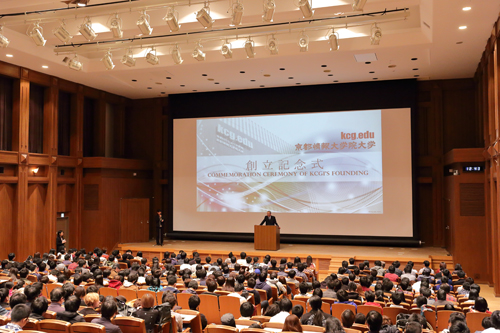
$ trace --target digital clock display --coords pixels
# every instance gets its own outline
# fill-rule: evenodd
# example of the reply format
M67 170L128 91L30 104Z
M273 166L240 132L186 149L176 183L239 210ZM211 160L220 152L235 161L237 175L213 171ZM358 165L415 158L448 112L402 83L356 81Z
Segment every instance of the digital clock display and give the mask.
M464 166L463 168L463 172L483 172L484 168L483 166Z

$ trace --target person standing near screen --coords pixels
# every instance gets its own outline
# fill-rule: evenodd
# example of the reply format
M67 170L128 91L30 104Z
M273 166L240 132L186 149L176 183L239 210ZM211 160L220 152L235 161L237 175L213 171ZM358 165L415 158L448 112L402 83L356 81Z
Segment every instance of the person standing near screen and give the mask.
M275 225L279 227L280 228L277 222L275 217L271 215L271 211L267 211L267 215L264 218L260 225L262 225L265 223L266 226L271 226Z
M156 225L157 229L157 238L156 245L164 246L163 245L163 232L164 220L163 218L161 209L158 209L157 211L157 215L155 218Z

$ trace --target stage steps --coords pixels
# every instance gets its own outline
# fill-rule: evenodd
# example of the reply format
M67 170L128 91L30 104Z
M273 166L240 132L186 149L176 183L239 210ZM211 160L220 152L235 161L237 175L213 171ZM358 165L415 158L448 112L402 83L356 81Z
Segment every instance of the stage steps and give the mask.
M338 269L342 266L342 261L347 260L349 259L344 256L332 256L330 261L329 272L332 273L337 273Z

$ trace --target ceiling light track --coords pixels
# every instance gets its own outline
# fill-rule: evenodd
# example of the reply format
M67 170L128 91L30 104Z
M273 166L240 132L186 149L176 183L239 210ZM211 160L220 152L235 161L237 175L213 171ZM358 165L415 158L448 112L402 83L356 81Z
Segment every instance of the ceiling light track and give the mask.
M206 4L207 0L163 0L160 5L158 0L123 0L121 1L88 5L84 7L67 7L42 10L4 14L0 14L0 21L2 25L26 24L27 22L38 21L44 22L47 20L78 19L78 18L99 16L116 14L129 13L133 11L140 12L146 10L163 9L174 6L190 6L198 4ZM226 1L228 0L209 0L210 3Z
M70 45L55 45L54 52L59 54L72 53L76 50L80 53L87 51L106 50L113 47L120 49L135 47L140 48L153 46L172 45L183 43L190 40L218 40L231 38L235 38L242 35L255 37L273 34L279 34L280 30L287 33L294 31L317 30L329 30L333 27L356 26L372 25L376 22L380 24L404 19L410 15L409 8L403 8L370 13L365 13L325 18L316 18L309 20L305 20L286 22L278 22L259 25L240 27L230 27L218 29L198 31L191 32L150 36L142 36L138 38L127 38L116 40L109 40L78 43L73 43Z

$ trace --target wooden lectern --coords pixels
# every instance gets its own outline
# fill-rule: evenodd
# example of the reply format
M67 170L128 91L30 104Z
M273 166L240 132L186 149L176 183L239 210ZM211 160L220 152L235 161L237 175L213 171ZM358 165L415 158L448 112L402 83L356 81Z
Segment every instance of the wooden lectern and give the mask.
M269 250L276 251L280 249L280 232L278 226L266 226L254 225L254 250Z

